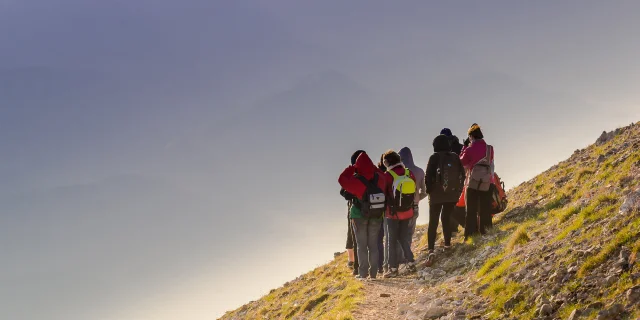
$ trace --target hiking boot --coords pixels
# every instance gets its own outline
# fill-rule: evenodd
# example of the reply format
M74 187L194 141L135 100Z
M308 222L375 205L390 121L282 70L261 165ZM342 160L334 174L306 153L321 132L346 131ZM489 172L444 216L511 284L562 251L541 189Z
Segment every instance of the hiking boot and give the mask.
M445 250L451 249L452 248L451 244L445 244L444 247Z
M416 266L414 262L408 262L407 265L407 269L408 271L414 273L412 272L417 272L417 270Z
M349 261L348 260L347 267L351 269L351 267L352 269L354 265L354 261Z
M355 276L355 279L358 280L362 281L367 280L368 276L367 275L363 276L362 276L358 274L358 275Z
M383 274L387 273L389 270L389 269L388 265L384 265L382 271L383 269Z
M429 253L426 263L424 264L428 267L432 266L434 262L435 258L435 250L431 249L430 248Z
M393 278L398 277L399 273L397 268L390 268L389 271L385 272L385 275L384 273L383 278Z
M356 276L360 273L359 272L357 269L354 269L352 272L353 275Z

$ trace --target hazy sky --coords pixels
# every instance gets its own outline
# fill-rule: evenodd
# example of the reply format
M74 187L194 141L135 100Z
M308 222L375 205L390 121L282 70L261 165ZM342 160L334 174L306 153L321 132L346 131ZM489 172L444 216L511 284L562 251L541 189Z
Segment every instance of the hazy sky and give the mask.
M325 262L344 247L346 205L338 194L337 178L353 151L362 147L375 157L389 148L411 147L417 164L426 166L433 138L445 126L461 137L471 123L478 122L496 151L496 168L508 186L517 185L594 141L601 131L640 120L640 41L640 4L636 1L409 1L181 0L0 0L0 253L0 319L130 320L212 319ZM410 127L409 132L394 129L399 125Z

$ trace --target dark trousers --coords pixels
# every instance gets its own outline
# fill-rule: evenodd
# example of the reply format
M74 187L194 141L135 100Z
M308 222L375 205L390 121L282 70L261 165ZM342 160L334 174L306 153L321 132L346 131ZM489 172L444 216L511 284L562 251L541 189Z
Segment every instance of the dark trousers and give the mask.
M378 238L378 249L379 253L378 264L379 270L383 270L384 258L384 238L385 234L384 227L384 223L382 223L380 227L380 230Z
M352 219L355 233L358 250L358 259L359 265L358 270L361 277L371 276L371 278L375 278L377 276L379 255L378 248L378 237L382 220L376 219Z
M353 249L354 251L354 264L353 266L354 270L358 270L359 265L358 264L357 248L355 235L351 220L347 216L348 223L346 249Z
M454 207L456 203L445 203L435 204L429 203L429 216L428 239L428 248L432 251L435 247L435 242L437 233L437 229L440 218L442 221L442 226L445 243L446 247L451 245L451 231L450 218L452 214Z
M492 227L491 206L491 193L488 191L480 191L468 188L466 190L466 213L465 234L465 238L478 233L485 234L487 229Z
M411 219L403 220L387 219L387 232L386 234L389 238L389 255L388 260L389 264L389 268L398 268L399 264L398 257L398 248L395 244L399 242L401 248L404 253L404 258L409 262L414 262L414 256L411 250L411 231L410 227Z
M450 224L452 232L457 232L459 226L463 227L464 229L465 225L466 213L466 209L465 207L461 207L455 206L453 210L452 214L450 218Z

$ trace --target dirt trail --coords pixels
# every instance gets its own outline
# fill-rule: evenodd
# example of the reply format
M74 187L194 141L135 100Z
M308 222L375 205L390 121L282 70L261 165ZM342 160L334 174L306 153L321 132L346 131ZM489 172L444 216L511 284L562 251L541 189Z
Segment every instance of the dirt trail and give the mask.
M359 305L358 309L353 314L355 320L378 320L382 319L395 320L405 319L398 313L398 307L403 304L409 304L415 296L413 282L414 278L401 277L393 279L379 279L365 282L365 299L363 303ZM380 297L381 293L391 295L388 297Z

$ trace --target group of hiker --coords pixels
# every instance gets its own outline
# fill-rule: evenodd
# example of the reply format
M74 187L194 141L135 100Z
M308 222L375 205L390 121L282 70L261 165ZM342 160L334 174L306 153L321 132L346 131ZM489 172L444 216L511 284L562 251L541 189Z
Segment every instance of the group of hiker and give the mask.
M397 152L390 150L381 155L379 162L376 166L364 150L357 150L351 157L351 164L340 174L338 181L341 187L340 194L348 201L348 228L346 249L348 253L349 265L357 279L374 279L382 272L385 279L399 276L399 264L405 264L409 272L416 272L415 258L411 246L419 211L419 202L428 197L429 207L428 248L430 258L434 256L437 228L441 220L444 240L444 250L450 249L452 236L462 225L465 239L476 234L485 234L492 225L492 215L502 211L506 205L505 189L494 169L494 156L493 147L485 142L480 126L474 123L468 130L468 137L462 142L446 127L433 141L433 151L425 170L415 165L411 151L407 146Z

